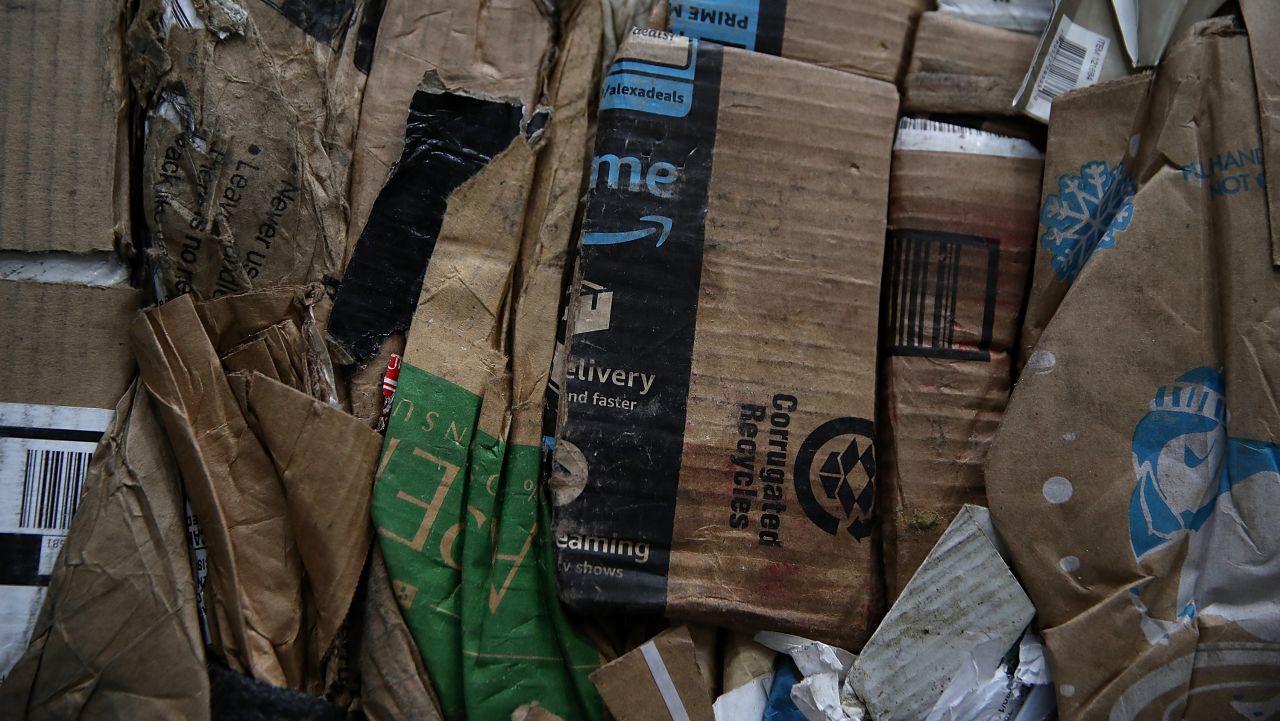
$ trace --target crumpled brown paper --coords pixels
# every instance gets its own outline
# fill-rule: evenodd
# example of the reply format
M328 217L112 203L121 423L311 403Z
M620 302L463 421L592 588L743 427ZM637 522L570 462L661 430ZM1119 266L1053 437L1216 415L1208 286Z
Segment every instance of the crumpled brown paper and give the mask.
M270 683L316 693L323 689L322 667L350 605L368 547L370 490L382 438L360 421L318 398L332 396L332 374L309 312L316 289L284 288L236 295L200 304L185 296L143 314L132 328L132 340L143 380L157 399L158 414L172 443L191 504L207 541L209 573L204 604L213 647L234 668Z
M185 515L177 468L146 391L136 383L117 404L115 419L94 453L77 513L53 571L48 594L28 650L0 688L0 718L37 720L174 718L195 721L209 718L209 686L186 535Z

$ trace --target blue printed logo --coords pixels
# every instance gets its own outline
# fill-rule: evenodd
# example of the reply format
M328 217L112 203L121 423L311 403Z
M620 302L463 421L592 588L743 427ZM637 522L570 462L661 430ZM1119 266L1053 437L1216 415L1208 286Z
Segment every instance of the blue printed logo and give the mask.
M1127 229L1131 224L1136 183L1120 163L1111 168L1104 161L1091 161L1081 166L1079 175L1064 175L1059 179L1058 192L1047 197L1041 211L1041 224L1048 228L1040 237L1040 245L1052 254L1051 264L1058 279L1071 284L1097 248L1108 248L1114 245L1117 234Z
M1158 388L1147 412L1135 429L1131 447L1137 484L1131 500L1129 516L1131 544L1137 560L1184 534L1196 534L1214 514L1219 498L1241 482L1263 473L1280 474L1280 446L1273 442L1227 437L1228 414L1222 373L1215 369L1201 366L1178 377L1175 382Z
M640 217L640 221L655 223L651 227L622 232L584 232L582 239L583 245L616 245L642 239L658 233L656 247L661 247L669 236L672 226L672 220L664 216L649 215Z
M1216 369L1202 367L1180 376L1175 382L1158 388L1147 413L1136 426L1132 442L1133 463L1137 481L1130 505L1130 536L1135 557L1139 558L1184 533L1198 531L1214 509L1217 497L1228 488L1229 477L1224 471L1224 461L1227 451L1226 418L1227 411L1222 376Z
M691 40L686 63L681 66L676 66L632 60L620 60L612 65L604 81L600 110L620 109L670 117L686 117L692 107L697 48L697 40Z

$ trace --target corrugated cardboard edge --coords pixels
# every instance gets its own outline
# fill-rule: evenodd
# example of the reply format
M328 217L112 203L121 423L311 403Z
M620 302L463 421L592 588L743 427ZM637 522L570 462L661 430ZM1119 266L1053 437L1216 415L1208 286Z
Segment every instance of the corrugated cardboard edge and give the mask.
M1280 5L1272 0L1241 0L1240 4L1246 26L1254 31L1250 34L1250 44L1254 67L1254 77L1257 88L1259 119L1266 166L1280 176L1280 48L1274 42L1276 32L1280 25ZM1280 267L1280 179L1267 184L1267 195L1273 265Z

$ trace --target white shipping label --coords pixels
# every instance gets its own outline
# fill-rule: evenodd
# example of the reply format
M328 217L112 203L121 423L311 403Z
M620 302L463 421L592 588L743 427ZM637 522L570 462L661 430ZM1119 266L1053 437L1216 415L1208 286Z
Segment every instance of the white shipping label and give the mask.
M88 466L98 442L113 416L113 410L75 407L0 403L0 682L4 679L26 648L56 560L79 501Z
M1063 16L1036 80L1027 111L1044 122L1049 120L1053 100L1070 90L1090 86L1098 82L1104 66L1110 42L1109 38L1072 22L1069 17Z
M982 130L925 119L905 117L899 121L897 133L893 147L893 151L925 151L989 155L1016 158L1043 159L1043 154L1030 142L1024 139L1004 136Z

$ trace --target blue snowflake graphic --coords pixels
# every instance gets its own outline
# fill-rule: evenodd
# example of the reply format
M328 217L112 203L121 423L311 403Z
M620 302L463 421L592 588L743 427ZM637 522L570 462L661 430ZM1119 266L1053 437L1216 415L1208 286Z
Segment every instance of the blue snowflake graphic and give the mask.
M1047 196L1041 211L1041 223L1048 228L1040 237L1040 246L1052 253L1052 266L1058 278L1071 284L1097 248L1109 248L1115 244L1116 234L1128 229L1132 219L1135 182L1120 163L1111 168L1104 161L1091 161L1081 166L1079 175L1065 175L1059 178L1058 193Z

